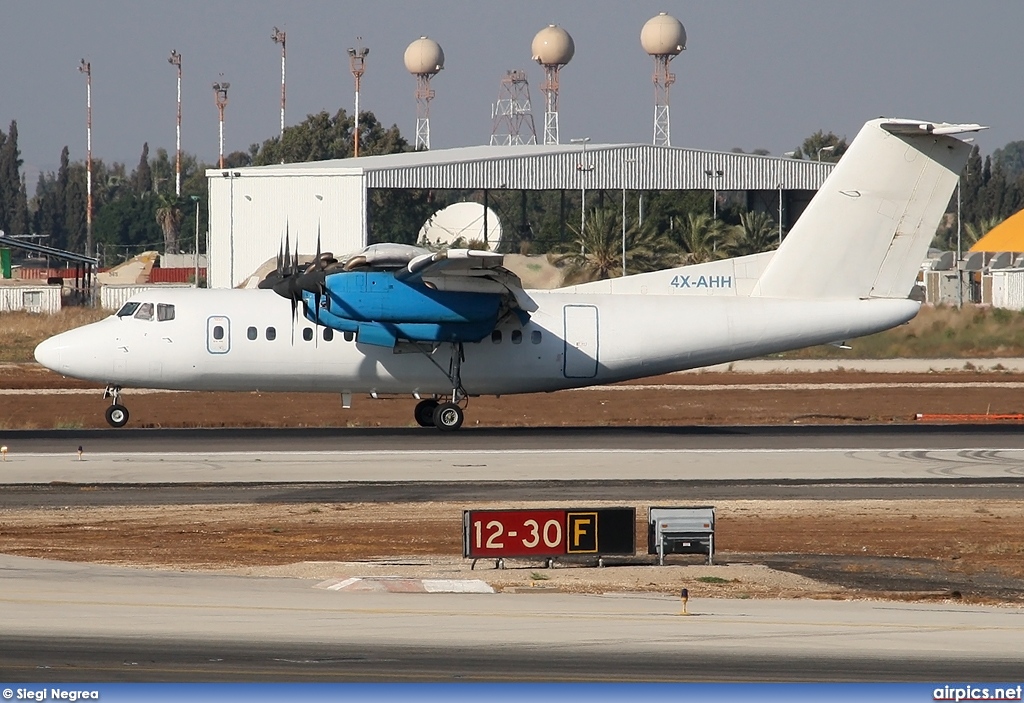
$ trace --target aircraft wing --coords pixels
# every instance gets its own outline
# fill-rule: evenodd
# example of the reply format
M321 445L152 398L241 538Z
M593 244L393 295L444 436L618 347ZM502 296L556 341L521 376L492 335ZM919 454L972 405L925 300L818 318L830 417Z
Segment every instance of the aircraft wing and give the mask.
M459 249L451 249L434 253L424 254L413 259L402 269L395 273L396 279L409 281L418 279L428 286L437 290L456 292L510 294L519 308L528 311L536 310L536 304L524 293L521 281L517 275L502 266L504 256L499 253L481 250Z

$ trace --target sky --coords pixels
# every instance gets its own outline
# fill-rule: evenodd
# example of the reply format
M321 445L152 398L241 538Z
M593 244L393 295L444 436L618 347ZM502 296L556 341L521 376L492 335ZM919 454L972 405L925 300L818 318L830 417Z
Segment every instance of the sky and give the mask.
M432 81L431 145L434 149L487 143L492 130L491 109L507 69L527 71L538 132L543 132L542 69L529 58L532 37L549 23L563 26L575 40L575 57L561 72L560 141L589 136L593 143L651 143L653 132L652 60L639 45L642 24L664 10L685 24L688 47L671 65L677 78L671 93L672 146L725 150L764 148L777 155L793 149L819 128L852 139L864 121L880 116L981 123L992 127L976 139L984 154L1024 136L1021 90L1024 55L1019 39L1024 23L1024 1L980 0L969 4L947 0L734 0L675 2L667 0L463 0L343 2L307 0L177 0L173 3L124 0L8 0L0 5L0 130L16 120L30 194L39 170L56 170L62 146L69 146L72 160L84 160L86 149L86 80L78 68L82 57L92 64L93 157L136 167L145 141L174 153L177 73L168 61L172 48L182 54L182 148L208 163L217 161L219 124L211 83L221 80L231 82L225 120L225 152L241 150L278 134L280 114L280 47L270 39L275 25L287 32L287 124L298 124L310 113L352 108L355 93L346 50L360 38L369 51L359 104L387 125L396 124L411 143L415 134L415 81L403 66L406 45L424 34L439 42L445 53L445 68Z

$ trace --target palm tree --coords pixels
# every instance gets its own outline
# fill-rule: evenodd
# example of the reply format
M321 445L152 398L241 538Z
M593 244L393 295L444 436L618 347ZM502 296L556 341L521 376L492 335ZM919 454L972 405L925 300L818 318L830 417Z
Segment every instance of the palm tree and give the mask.
M766 212L748 211L740 215L740 226L733 228L733 240L727 244L730 256L744 256L769 251L778 247L777 229L774 221Z
M577 228L569 226L575 236L573 241L560 247L550 257L551 263L563 269L563 284L568 285L622 276L622 225L619 213L608 209L600 209L591 212L587 218L583 233ZM629 273L637 273L667 268L677 264L679 259L676 249L666 237L661 236L650 227L641 228L634 225L626 229L626 262Z
M179 236L183 215L179 207L180 204L175 197L167 195L159 195L159 204L155 212L156 220L161 228L164 238L164 254L179 254Z
M678 243L685 253L685 263L690 264L702 263L713 260L724 258L727 254L727 246L732 229L720 220L714 219L705 213L691 213L688 216L681 229L677 230Z
M968 248L977 242L1003 221L1002 218L992 216L983 218L978 222L965 223L964 228L964 232L963 245Z

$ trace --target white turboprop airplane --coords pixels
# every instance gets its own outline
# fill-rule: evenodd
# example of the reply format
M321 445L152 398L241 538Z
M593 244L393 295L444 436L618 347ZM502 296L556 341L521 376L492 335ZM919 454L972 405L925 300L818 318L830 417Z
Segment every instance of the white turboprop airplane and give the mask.
M119 428L129 420L120 392L129 387L196 390L338 392L347 408L354 392L408 394L421 399L413 413L418 424L452 431L462 425L467 397L548 391L608 383L694 368L867 335L904 323L915 316L920 304L909 298L924 256L968 156L969 144L953 135L984 129L977 125L880 118L867 123L779 248L772 252L635 275L554 290L523 290L515 276L501 267L500 254L455 250L435 254L403 245L375 245L341 262L324 253L302 269L284 246L277 268L256 290L153 290L137 295L112 317L47 339L34 350L37 361L60 374L107 384L107 422Z

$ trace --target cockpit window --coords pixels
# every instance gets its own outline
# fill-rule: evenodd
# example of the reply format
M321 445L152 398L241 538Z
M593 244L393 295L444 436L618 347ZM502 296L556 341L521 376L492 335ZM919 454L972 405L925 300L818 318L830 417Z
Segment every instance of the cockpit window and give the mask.
M145 320L153 320L154 314L154 307L152 303L147 302L140 305L134 316L136 319Z
M126 302L120 309L117 313L117 317L124 317L131 316L139 307L141 303L135 302Z
M157 304L157 320L162 321L173 320L175 317L175 309L174 305L168 304Z

